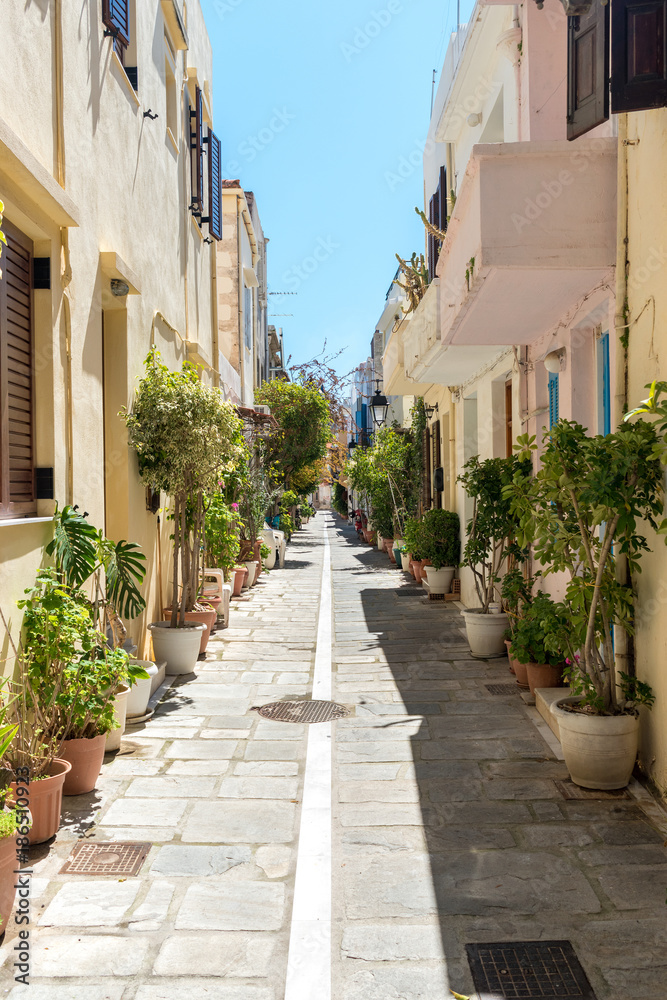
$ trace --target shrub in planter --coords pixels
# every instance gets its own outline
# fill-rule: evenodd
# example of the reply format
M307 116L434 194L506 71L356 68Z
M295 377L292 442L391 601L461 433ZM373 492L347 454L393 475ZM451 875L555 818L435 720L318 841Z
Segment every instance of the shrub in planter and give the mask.
M420 561L424 557L422 553L422 529L423 523L421 519L415 517L407 519L405 523L404 534L404 540L407 551L411 552L412 556L415 561Z
M643 521L658 529L656 518L663 510L661 448L654 427L644 419L605 435L589 436L582 425L561 419L545 436L541 464L533 478L519 470L504 492L519 520L518 543L532 543L535 557L544 568L543 575L564 571L569 578L559 612L563 625L545 634L545 644L552 653L567 656L570 685L576 700L560 712L559 721L565 759L574 781L589 787L604 788L623 787L629 779L636 756L638 705L652 703L651 690L617 668L613 629L619 628L631 635L634 629L633 586L618 577L617 557L625 559L630 573L639 571L641 555L649 546L639 527ZM526 435L518 440L526 459L536 450L535 438ZM629 739L620 739L615 717L624 717Z
M230 580L239 557L240 547L240 520L238 503L228 503L222 493L214 493L207 502L205 516L205 528L206 562L208 567L222 569L226 581Z
M464 551L464 562L473 574L480 607L463 612L472 655L482 657L501 656L505 654L504 637L509 624L506 613L490 614L490 605L500 594L499 584L511 549L511 545L518 523L518 517L514 512L511 499L503 494L504 487L511 483L518 470L528 471L531 463L517 458L479 460L476 455L464 465L464 472L459 478L466 492L473 500L473 514L467 526L467 541Z
M145 374L140 382L131 409L120 411L127 424L129 442L137 454L140 474L145 484L166 493L173 501L174 535L171 612L171 628L185 627L186 613L194 610L201 589L201 555L204 550L206 497L219 489L219 483L244 453L243 426L232 404L223 400L218 389L204 384L193 366L185 362L181 372L172 372L162 363L158 351L153 347L147 357Z
M553 638L568 626L563 617L562 608L558 605L545 593L537 593L525 607L524 612L516 621L510 647L510 653L518 663L526 667L527 682L533 694L536 687L557 687L562 679L565 656L560 652L552 650Z
M432 509L426 512L421 523L420 540L420 556L429 560L436 570L446 567L458 567L460 560L460 523L458 513L442 509Z

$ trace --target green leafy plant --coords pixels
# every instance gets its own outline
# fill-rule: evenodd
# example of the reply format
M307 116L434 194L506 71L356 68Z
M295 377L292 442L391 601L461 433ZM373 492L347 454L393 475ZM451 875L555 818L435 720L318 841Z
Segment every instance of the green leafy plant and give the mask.
M556 637L544 637L552 652L566 654L572 689L579 689L586 705L597 714L615 714L632 710L616 672L613 630L617 626L631 635L634 631L634 599L631 585L618 578L617 559L623 556L631 573L639 572L641 555L649 548L641 527L642 521L658 530L657 517L663 510L661 453L664 449L651 422L644 420L622 426L610 435L588 436L586 429L576 422L561 420L545 434L540 466L533 478L520 467L503 493L518 521L517 540L521 546L531 544L535 558L543 567L543 576L564 571L568 578L562 609L566 625ZM535 438L525 435L517 440L521 455L526 461L536 450Z
M406 548L412 555L415 560L419 561L427 557L422 554L423 534L423 523L421 519L415 517L406 519L404 530L404 539Z
M110 605L126 618L135 618L145 609L145 602L139 590L145 576L146 560L138 545L124 540L115 543L108 539L71 506L66 506L61 510L56 509L54 517L54 538L46 547L46 553L53 557L58 575L61 582L74 589L86 586L92 579L94 615L95 619Z
M292 382L276 380L264 383L255 393L255 402L270 406L272 416L276 419L279 428L266 439L265 447L268 477L272 484L289 489L294 487L294 480L300 472L325 458L332 435L330 404L316 383L304 376ZM305 478L312 482L312 472ZM299 481L298 486L304 487L304 483Z
M459 565L461 548L459 515L455 512L441 509L432 509L426 512L422 521L419 540L420 553L423 559L428 559L436 570L446 567L455 567Z
M243 426L231 403L222 400L219 390L203 383L192 365L185 363L181 372L172 372L161 361L158 351L152 347L145 364L145 373L139 384L131 410L120 411L128 427L129 442L137 454L140 474L145 484L165 492L173 499L174 547L171 627L185 625L185 613L195 607L201 588L201 555L204 547L206 496L217 492L220 482L244 453Z
M348 517L348 492L340 482L336 481L333 487L332 505L335 511L344 517Z
M217 493L210 497L207 503L205 516L206 532L205 536L207 565L212 568L218 568L222 570L227 580L239 558L240 548L240 518L237 503L228 504L221 493Z
M402 539L407 520L416 514L419 498L419 480L413 475L411 440L409 434L403 434L389 428L381 428L377 434L371 458L379 478L376 488L388 490L392 511L393 535ZM373 518L375 524L375 514Z
M259 538L264 527L268 511L278 494L279 490L269 488L264 469L257 469L248 472L245 478L243 490L241 494L239 503L240 529L242 542L241 549L246 558L250 558L255 543Z
M531 468L530 460L521 460L516 457L488 459L480 462L479 456L473 456L464 466L464 472L458 479L473 502L473 514L467 525L467 541L463 555L464 561L473 574L477 593L483 613L488 613L489 605L498 591L503 567L511 551L510 547L518 525L519 517L514 511L512 499L504 493L504 487L511 483L519 470L526 476Z
M556 666L564 663L565 657L560 648L562 630L568 626L564 607L554 602L548 594L539 591L525 607L524 612L515 622L511 645L511 654L521 663L533 663Z

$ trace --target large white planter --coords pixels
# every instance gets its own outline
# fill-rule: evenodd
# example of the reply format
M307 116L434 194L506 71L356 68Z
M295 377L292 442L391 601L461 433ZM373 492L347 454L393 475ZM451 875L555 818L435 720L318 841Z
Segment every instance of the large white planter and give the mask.
M639 718L633 715L599 716L569 712L560 707L564 704L576 704L577 698L564 698L553 705L551 711L557 721L564 758L572 780L576 784L586 788L608 790L624 788L630 780L637 755L639 735Z
M456 572L455 567L443 567L437 570L432 566L426 566L425 569L429 592L435 594L446 594L450 591L453 578Z
M130 690L129 685L121 684L114 698L114 720L118 723L118 727L110 731L107 736L105 744L105 752L119 750L121 742L121 738L125 729L128 698Z
M382 536L378 534L376 542L377 542L377 549L382 552L384 549L384 540Z
M404 572L408 573L410 572L409 567L410 560L411 558L410 553L401 553L401 562L402 568Z
M166 661L166 673L170 675L193 672L198 659L202 633L206 627L203 623L195 622L188 623L185 627L171 628L170 622L155 622L148 626L152 636L155 661Z
M245 562L246 567L248 568L248 572L247 587L249 589L254 585L258 568L258 563L254 560L250 560Z
M277 559L278 542L275 533L272 529L264 529L261 533L261 540L269 547L270 551L269 555L263 560L264 567L268 570L272 570L275 566Z
M151 661L134 659L132 662L142 667L150 676L144 679L139 679L131 686L127 700L127 718L136 717L140 717L146 714L148 703L152 690L153 678L158 674L159 670L156 664Z
M482 614L481 609L465 610L463 616L465 621L467 636L472 656L481 659L505 656L507 652L504 640L504 635L508 627L508 617L506 613L494 614Z

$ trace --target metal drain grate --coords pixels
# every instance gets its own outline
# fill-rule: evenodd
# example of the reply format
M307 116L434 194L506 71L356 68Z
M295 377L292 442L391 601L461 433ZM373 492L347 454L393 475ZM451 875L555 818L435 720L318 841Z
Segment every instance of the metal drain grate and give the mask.
M631 797L627 789L609 790L598 790L585 788L577 785L571 781L554 780L554 784L564 799L569 800L589 800L612 799L628 799Z
M420 587L410 587L395 591L396 597L416 597L423 598L426 596L426 592Z
M257 709L258 713L264 718L279 722L298 723L323 723L350 716L349 710L341 705L330 701L310 700L311 701L270 703Z
M72 852L59 872L63 874L131 876L137 875L146 859L152 845L148 843L116 842L101 842L83 841L76 844Z
M474 982L481 1000L562 1000L567 997L579 1000L597 1000L570 942L566 941L477 944L465 945Z
M519 689L516 683L493 683L491 684L486 684L485 687L490 694L497 695L509 695L518 693Z

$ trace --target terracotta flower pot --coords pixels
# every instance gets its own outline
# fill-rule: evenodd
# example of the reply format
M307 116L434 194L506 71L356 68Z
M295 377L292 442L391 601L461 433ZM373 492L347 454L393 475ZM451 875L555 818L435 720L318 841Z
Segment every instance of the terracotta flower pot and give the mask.
M527 670L527 680L531 692L534 696L536 688L554 688L559 686L562 682L562 665L557 665L553 666L545 664L538 664L530 661L526 666Z
M383 541L384 551L390 554L393 548L394 540L393 538L384 538Z
M412 557L409 561L408 571L409 571L412 577L416 579L415 572L415 561Z
M509 670L511 673L515 673L515 660L510 650L511 640L507 639L505 641L509 663Z
M61 750L61 758L71 764L71 770L66 774L63 789L63 795L77 795L89 792L94 789L101 770L105 751L106 733L91 738L65 740Z
M247 568L244 566L234 566L233 592L233 596L240 596L245 578L247 574Z
M254 545L253 554L253 560L258 563L258 567L256 572L255 583L259 577L262 573L263 567L261 556L261 551L262 539L257 539Z
M205 628L201 636L200 649L200 654L205 652L207 647L211 632L217 617L217 613L215 609L209 606L207 610L186 612L185 617L185 622L195 622L204 624ZM171 620L171 608L166 608L163 617L164 622Z
M423 573L421 563L420 561L413 560L412 564L412 568L413 574L417 583L421 583L423 578Z
M28 835L29 845L40 844L50 839L57 833L60 823L64 779L71 768L70 762L56 757L49 768L47 776L29 783L27 796L29 809L32 817L32 826ZM16 794L17 782L12 782L12 787ZM26 785L18 783L19 788L25 791Z
M16 846L17 834L0 839L0 934L5 933L13 907L16 891L16 872L17 866Z
M528 689L529 687L528 681L527 666L516 659L514 659L514 670L517 680L517 685L521 688Z

